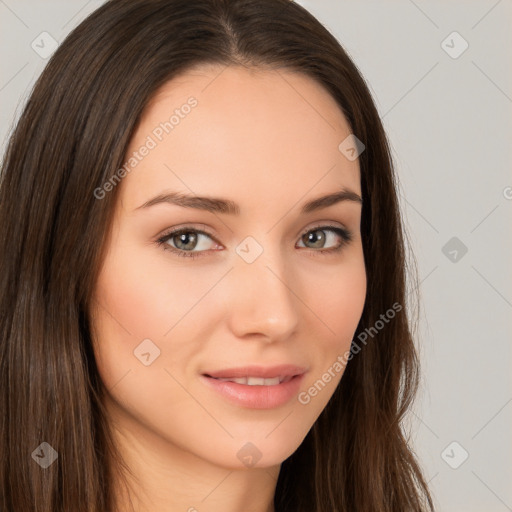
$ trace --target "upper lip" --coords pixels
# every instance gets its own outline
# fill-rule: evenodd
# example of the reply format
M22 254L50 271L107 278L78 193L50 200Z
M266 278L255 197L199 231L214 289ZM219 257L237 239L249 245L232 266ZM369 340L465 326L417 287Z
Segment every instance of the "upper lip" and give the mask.
M205 372L204 375L215 378L233 378L250 377L269 378L294 376L303 374L307 370L303 367L290 364L283 364L281 365L271 366L263 367L265 366L250 365L241 367L222 369L223 370Z

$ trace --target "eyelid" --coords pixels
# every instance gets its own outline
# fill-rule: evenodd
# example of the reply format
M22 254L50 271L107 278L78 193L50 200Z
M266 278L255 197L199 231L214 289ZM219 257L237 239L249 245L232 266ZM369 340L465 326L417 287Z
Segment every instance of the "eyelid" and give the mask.
M158 239L170 235L170 234L188 230L192 230L206 235L212 238L217 244L222 245L209 230L208 226L204 224L193 224L185 224L182 226L175 226L165 230L155 238ZM339 225L334 225L332 221L326 220L324 221L317 221L312 226L308 226L301 231L296 236L300 237L312 230L322 228L329 228L329 227L341 229L350 234L351 234L351 230L340 222Z
M192 231L201 234L203 234L213 239L218 245L222 245L216 238L213 234L209 232L208 227L204 224L186 224L182 226L176 226L167 229L163 231L163 232L156 236L156 241L163 238L168 237L171 235L175 235L181 232Z
M335 223L332 221L325 220L327 221L320 221L316 222L311 226L305 228L300 232L298 236L301 237L305 234L313 230L323 228L330 228L341 229L347 233L351 234L351 230L344 225L340 223Z

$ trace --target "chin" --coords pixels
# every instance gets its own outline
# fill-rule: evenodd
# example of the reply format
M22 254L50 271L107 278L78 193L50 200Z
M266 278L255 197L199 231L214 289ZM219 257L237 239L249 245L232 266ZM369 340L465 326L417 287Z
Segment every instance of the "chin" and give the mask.
M209 459L212 463L230 470L273 467L277 466L292 455L299 447L307 433L293 436L277 432L278 428L273 432L265 426L265 431L261 433L261 429L254 428L255 435L237 436L233 439L228 437L219 442L212 440L216 451L204 454L204 458Z

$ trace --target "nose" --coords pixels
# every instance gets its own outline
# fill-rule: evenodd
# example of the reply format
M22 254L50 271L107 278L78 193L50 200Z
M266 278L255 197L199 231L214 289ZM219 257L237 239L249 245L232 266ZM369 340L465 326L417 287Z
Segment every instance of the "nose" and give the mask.
M297 330L299 319L301 302L297 297L292 288L292 269L284 267L282 259L276 258L262 257L249 264L240 257L235 263L235 267L230 273L227 293L228 315L230 327L233 334L240 338L260 336L271 342L283 340L291 336Z

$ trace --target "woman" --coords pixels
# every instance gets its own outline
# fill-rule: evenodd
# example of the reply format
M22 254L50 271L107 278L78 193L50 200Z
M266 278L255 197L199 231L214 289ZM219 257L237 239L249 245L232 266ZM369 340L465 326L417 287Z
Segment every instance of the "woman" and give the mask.
M391 158L383 128L364 79L334 37L302 7L286 0L110 0L79 25L59 47L37 83L9 143L2 169L0 204L2 250L0 343L2 431L1 509L7 511L293 511L425 511L434 509L422 472L403 435L401 421L417 388L418 366L406 310L404 244Z

